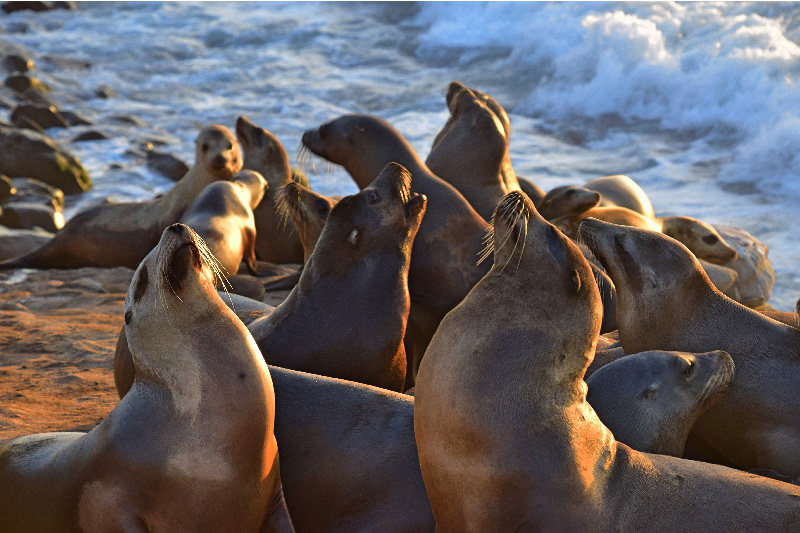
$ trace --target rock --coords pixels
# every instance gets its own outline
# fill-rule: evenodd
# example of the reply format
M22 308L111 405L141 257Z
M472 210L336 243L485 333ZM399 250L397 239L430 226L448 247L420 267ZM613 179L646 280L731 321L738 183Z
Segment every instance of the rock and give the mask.
M14 101L3 94L0 94L0 108L7 109L12 109L16 105Z
M53 234L40 229L11 229L0 225L0 260L4 260L24 255L42 246L52 238Z
M44 135L44 131L42 127L37 123L26 117L23 116L18 118L18 120L12 126L37 132L38 133Z
M35 65L33 60L27 57L25 57L19 54L9 54L4 57L2 61L2 65L5 70L10 73L15 73L19 72L24 73L33 70Z
M120 123L132 125L139 127L146 127L146 124L140 119L136 117L128 115L114 115L110 117L110 119Z
M38 227L50 232L55 232L62 228L65 221L62 213L56 210L51 207L32 203L5 203L2 207L2 212L0 212L0 225L13 229L30 229Z
M91 125L94 123L78 113L71 111L67 111L61 110L60 112L61 116L65 119L70 126Z
M48 2L50 1L13 1L11 2L4 2L0 7L5 13L9 13L27 10L37 12L42 12L57 9L75 10L77 5L73 2L63 1Z
M775 281L774 269L768 257L768 247L745 230L731 226L713 225L719 234L738 252L738 259L721 265L734 270L739 274L731 288L724 292L724 294L748 307L757 307L764 304L769 298Z
M26 59L33 61L33 56L31 52L21 45L10 41L0 40L0 55L4 56L11 55L18 55Z
M50 92L51 88L46 84L37 78L26 74L14 74L5 79L4 84L19 93L22 93L31 88L42 94Z
M180 180L189 170L190 166L172 154L151 151L147 153L147 167L157 173L175 181Z
M23 117L37 124L45 129L53 127L62 128L68 128L69 124L63 115L53 106L42 106L34 104L19 104L12 112L10 118L14 124L20 125L18 121Z
M60 189L66 194L75 194L90 189L92 185L90 177L78 159L57 145L46 136L30 130L11 128L0 128L0 172L11 177L32 177Z
M64 206L64 194L62 190L35 179L27 178L12 178L11 182L16 191L12 197L7 200L7 202L13 202L32 203L50 206L60 211Z
M100 98L106 99L116 97L117 93L112 88L107 85L103 84L98 87L95 91L95 95Z
M89 130L78 135L73 138L71 142L79 142L101 140L106 140L111 138L104 133L96 130Z
M0 175L0 205L4 202L10 197L15 194L16 194L17 190L10 179L6 176Z
M22 102L45 106L46 107L58 107L54 101L31 86L21 93L17 93L17 98Z

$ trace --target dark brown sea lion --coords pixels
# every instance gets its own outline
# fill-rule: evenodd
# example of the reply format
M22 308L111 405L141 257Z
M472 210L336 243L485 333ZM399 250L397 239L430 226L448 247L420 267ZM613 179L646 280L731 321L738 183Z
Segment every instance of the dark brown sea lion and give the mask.
M432 533L435 525L420 471L413 428L414 399L408 396L361 384L278 368L270 367L276 395L276 419L275 432L281 452L281 474L287 504L298 532L349 531L421 532Z
M681 531L689 527L696 531L794 530L800 522L800 488L718 466L636 451L616 441L587 402L583 375L592 358L600 327L601 303L588 263L570 240L541 218L525 195L510 192L494 215L494 266L462 302L444 318L431 343L419 371L415 400L415 429L421 468L438 529L443 532L528 531Z
M487 224L455 188L433 174L402 135L383 119L366 115L346 115L305 133L302 139L303 145L313 153L345 168L361 189L367 187L387 163L396 162L404 166L413 176L412 191L426 196L431 206L421 225L413 250L409 275L409 288L412 300L406 343L410 366L407 387L413 386L413 375L440 320L451 309L457 305L489 268L487 261L476 266Z
M734 373L734 363L728 354L722 351L694 354L676 352L650 351L625 356L602 367L585 380L588 387L587 400L605 426L613 432L615 439L639 451L681 457L690 431L698 417L725 391Z
M197 138L195 165L173 188L157 199L145 202L113 203L96 206L76 215L44 246L22 257L0 262L0 268L77 268L85 266L111 267L123 265L134 269L157 244L164 229L177 222L184 211L208 184L218 180L228 180L241 169L242 164L239 146L233 134L225 126L214 125L203 128Z
M617 287L617 322L621 344L627 354L657 349L700 353L704 351L720 349L729 353L735 362L736 370L730 391L699 418L692 431L693 457L725 462L742 469L767 468L792 477L800 476L800 399L796 386L800 381L800 331L770 319L726 297L713 287L695 258L682 244L660 233L610 224L588 218L580 226L580 236L604 265Z
M607 207L615 206L628 208L641 214L649 218L654 218L655 214L651 202L641 187L633 180L629 177L624 175L611 175L592 180L583 185L585 188L599 192L602 196L600 206Z
M292 175L287 152L278 139L270 132L254 124L241 115L236 122L236 132L244 157L244 168L259 172L269 184L269 189L265 192L263 200L253 212L256 224L256 252L260 260L278 264L285 263L301 263L303 256L302 243L291 221L282 220L276 208L277 195L280 188L292 182Z
M281 490L277 444L273 433L274 395L270 374L251 335L220 299L214 288L210 254L191 229L178 223L166 229L157 247L146 257L135 273L125 304L125 328L137 371L132 389L100 424L88 433L47 433L14 439L0 449L0 522L4 531L259 531L293 531Z
M244 262L252 275L258 274L255 253L256 229L252 210L260 203L269 185L259 173L251 170L241 170L229 181L220 181L209 184L196 198L181 217L180 222L190 227L202 237L226 275L234 275L238 273L240 263Z
M442 129L434 139L432 148L425 164L435 175L454 186L485 220L490 220L493 211L504 195L511 191L520 189L509 155L510 121L504 109L488 94L469 88L454 80L450 85L445 96L450 116Z
M406 363L403 341L410 302L407 279L412 244L426 209L426 197L411 192L411 176L401 165L390 162L370 185L357 194L343 198L332 210L311 256L306 264L297 286L269 317L252 323L248 326L268 363L283 367L360 382L396 391L404 390Z

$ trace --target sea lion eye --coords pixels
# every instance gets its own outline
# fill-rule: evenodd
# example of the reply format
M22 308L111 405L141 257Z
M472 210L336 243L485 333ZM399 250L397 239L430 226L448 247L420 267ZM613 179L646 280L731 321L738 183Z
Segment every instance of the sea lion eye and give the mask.
M709 235L702 237L703 242L710 245L716 244L719 240L717 236L715 235Z
M233 147L232 143L230 142L228 142L226 146L226 150L231 150Z
M689 376L693 373L694 367L694 363L690 361L689 361L687 366L683 371L684 376Z
M209 147L207 143L203 143L201 147L202 152L204 153L208 151Z
M380 196L376 191L372 190L368 192L368 203L372 205L377 203L380 202Z
M131 312L130 310L126 312L124 316L125 324L130 324L132 317L132 310Z

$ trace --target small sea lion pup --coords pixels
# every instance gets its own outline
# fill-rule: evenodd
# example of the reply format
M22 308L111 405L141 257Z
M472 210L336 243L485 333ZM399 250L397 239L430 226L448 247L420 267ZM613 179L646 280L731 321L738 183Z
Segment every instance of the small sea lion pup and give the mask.
M184 211L206 186L217 180L228 180L241 169L242 163L239 145L234 135L225 126L213 125L202 129L195 142L196 148L195 163L188 173L160 198L144 202L109 203L93 207L76 215L45 245L29 254L0 263L0 268L78 268L86 266L108 267L119 266L135 268L156 245L164 229L179 220Z
M482 92L468 88L456 80L450 84L445 100L451 115L435 138L429 155L425 162L429 169L437 176L454 186L485 220L489 221L495 208L504 195L511 191L521 189L509 157L510 122L507 113L492 97Z
M255 255L256 229L252 210L260 203L268 184L259 173L251 170L241 170L229 181L221 181L208 184L182 215L180 222L190 227L204 240L212 254L227 275L237 275L241 262L245 263L250 273L254 275L258 274Z
M137 370L133 387L104 420L89 433L47 433L13 439L0 450L0 520L4 531L260 531L293 531L281 490L277 445L274 435L274 394L270 374L249 332L221 301L213 285L213 259L200 239L187 227L176 223L165 230L157 247L151 251L136 271L125 302L125 330Z
M444 532L527 531L681 531L687 528L687 508L693 531L794 530L800 522L800 488L726 468L671 457L637 452L616 440L587 403L583 375L592 358L601 320L600 297L587 262L573 242L541 218L527 198L513 191L499 205L494 217L494 264L491 271L442 322L421 365L416 388L415 429L421 469L438 529Z
M345 115L314 130L306 131L302 139L303 145L313 153L345 168L361 189L365 189L389 162L397 162L408 170L413 177L412 191L426 196L431 206L421 225L413 250L408 282L412 300L412 307L409 315L406 348L409 358L409 379L405 388L413 387L413 376L425 350L442 317L461 301L488 269L487 261L476 266L487 224L454 187L434 175L402 135L383 119L367 115Z
M700 417L692 430L687 448L693 450L692 458L729 464L742 469L767 468L795 478L800 476L800 399L796 386L800 381L800 331L770 319L726 297L713 287L695 257L680 243L660 233L587 219L580 225L580 237L604 265L617 287L617 323L621 343L626 354L657 349L698 353L718 349L728 352L736 365L736 371L729 391Z
M426 196L411 192L411 175L400 164L389 163L372 183L358 194L345 197L334 206L296 287L269 317L252 322L249 327L267 362L274 365L368 384L396 391L403 391L407 364L403 341L410 304L407 279L412 245L426 209ZM309 323L318 325L312 335L308 331Z
M625 207L641 214L649 218L654 218L655 214L651 203L645 192L636 182L626 175L612 175L594 179L586 183L583 187L600 193L602 197L600 207Z
M296 531L313 533L336 531L433 533L435 525L419 466L413 425L414 399L409 396L366 385L274 367L269 367L276 393L276 416L275 433L281 452L281 474L287 503Z
M578 215L600 204L602 198L599 192L590 190L583 187L575 186L559 186L549 190L540 203L536 204L537 210L543 218L549 221L562 217Z
M313 252L314 248L331 211L338 201L313 191L296 182L291 182L283 187L278 193L277 200L278 211L283 218L291 217L303 246L303 264L307 262Z
M696 354L676 352L649 351L620 358L600 368L586 379L588 389L587 400L605 426L611 430L617 440L639 451L681 457L690 431L696 420L709 405L725 392L734 372L734 363L726 352L718 351Z
M277 210L276 203L280 189L292 182L291 171L288 154L282 144L272 133L254 124L243 116L238 116L236 123L236 132L244 157L244 168L259 172L269 184L269 188L265 193L263 199L253 211L256 225L256 253L261 260L277 264L286 263L301 263L303 256L302 243L291 221L282 220Z

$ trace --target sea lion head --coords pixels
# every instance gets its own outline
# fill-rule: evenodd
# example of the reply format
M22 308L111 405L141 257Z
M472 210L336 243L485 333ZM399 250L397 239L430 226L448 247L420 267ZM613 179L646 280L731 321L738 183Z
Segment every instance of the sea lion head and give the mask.
M587 381L589 389L587 399L603 422L614 434L616 439L640 451L681 457L690 431L698 417L726 391L734 373L734 362L727 352L719 350L698 354L682 352L651 351L625 356L598 369Z
M595 207L601 202L602 197L599 192L590 190L579 186L560 186L551 189L537 206L539 213L547 220L551 221L556 218L579 214Z
M662 232L684 244L696 257L717 264L724 264L736 260L738 256L737 250L730 246L712 226L692 217L678 216L664 218L662 225Z
M196 321L197 317L213 308L224 307L214 287L214 277L219 267L203 241L191 228L182 224L174 224L165 229L158 244L138 266L127 294L124 310L125 331L131 351L138 368L139 364L137 358L144 354L155 354L169 351L169 346L174 345L174 335L183 336L191 335L191 323Z
M563 354L583 354L580 359L572 359L561 367L571 376L583 375L592 356L602 320L602 303L592 269L577 245L539 215L529 198L520 191L513 191L505 196L495 210L492 225L487 236L488 244L483 257L494 251L494 264L486 278L508 276L519 279L515 283L528 287L524 292L526 298L525 307L534 319L540 318L555 328L568 328L573 334L558 347ZM505 297L515 298L516 289L506 289Z
M408 168L412 164L423 165L416 153L404 137L385 120L371 115L351 114L342 116L332 121L322 124L319 128L306 131L302 137L302 146L314 154L345 168L362 190L382 171L387 162L394 161Z
M277 200L278 211L282 218L291 217L299 234L304 250L305 260L307 261L312 252L330 214L337 201L315 192L293 181L279 189Z
M260 173L252 170L242 169L233 177L232 181L240 185L243 190L247 192L249 199L247 203L252 210L258 206L269 186L267 182Z
M242 168L242 161L239 143L229 129L220 125L211 125L202 129L195 141L196 148L195 165L203 165L208 171L219 179L224 179L228 180Z
M633 342L630 333L644 331L652 338L662 332L666 335L675 327L680 327L679 321L688 319L690 314L687 310L694 307L693 301L711 292L717 292L695 256L681 243L659 232L608 223L588 217L581 222L578 233L579 241L585 244L602 264L613 281L617 291L617 323L620 333L620 338L627 353L641 351Z
M411 192L411 175L403 166L396 163L389 163L367 188L357 194L345 197L333 207L317 243L312 259L319 257L335 257L348 262L364 262L367 255L380 254L402 254L409 258L412 244L426 208L427 198L423 195ZM332 263L327 259L317 263ZM330 264L330 268L337 269L337 265ZM325 268L318 264L317 268Z
M243 116L238 116L236 123L236 134L244 154L244 167L261 173L272 188L276 189L291 180L291 169L287 152L275 135L263 128L259 127Z

